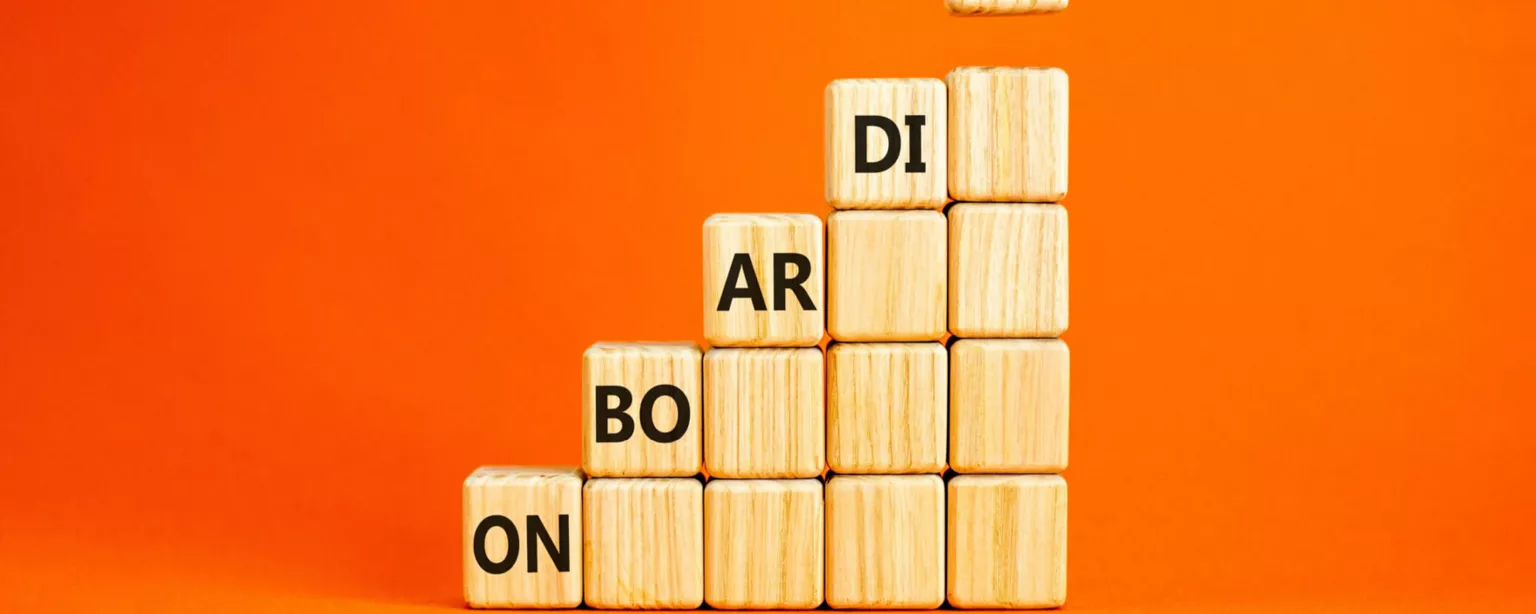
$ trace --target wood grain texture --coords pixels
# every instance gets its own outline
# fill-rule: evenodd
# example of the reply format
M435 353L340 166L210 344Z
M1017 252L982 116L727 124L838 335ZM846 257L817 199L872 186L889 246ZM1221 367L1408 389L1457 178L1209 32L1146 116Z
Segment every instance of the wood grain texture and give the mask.
M947 96L944 82L931 79L841 79L829 84L825 92L824 138L825 197L830 205L838 209L939 209L947 202ZM901 133L900 153L894 165L880 172L856 172L856 115L880 116L890 120ZM866 128L866 161L873 162L884 158L890 145L888 133L879 128ZM907 116L922 116L922 124L916 128L919 156L912 156L913 127L907 124Z
M823 486L819 479L787 480L716 480L709 481L705 489L705 600L713 607L721 609L813 609L823 604L824 540L825 536Z
M1067 552L1067 483L1058 475L978 476L957 476L948 483L947 597L951 606L959 608L1047 608L1063 606L1066 596Z
M1068 181L1068 78L1064 71L1054 68L970 68L955 68L947 77L949 100L949 194L956 201L1017 202L1057 202L1066 196Z
M949 287L948 316L950 332L959 337L998 338L1058 337L1068 329L1068 225L1066 209L1058 205L1016 204L966 204L956 204L949 209Z
M942 479L935 475L891 476L837 476L831 477L826 486L827 534L827 603L838 609L930 609L939 607L944 601L944 571L945 493Z
M582 530L582 488L584 477L579 469L572 467L480 467L465 480L463 488L463 558L465 601L472 608L571 608L580 605L583 597ZM504 573L490 574L476 562L474 539L477 529L484 519L497 515L507 517L519 533L519 547L517 553L509 553L509 535L502 528L486 531L484 548L487 559L498 563L515 556L514 564ZM534 549L535 537L529 533L525 522L528 515L537 515L556 544L569 559L569 568L562 572L541 542ZM538 571L529 571L528 558L530 549L536 550ZM568 531L563 540L558 528L560 515L566 515Z
M1044 13L1060 11L1068 8L1069 0L945 0L946 7L951 13L959 15L996 15Z
M701 349L692 342L657 343L622 343L605 342L594 344L584 353L582 362L583 384L583 467L593 477L690 476L700 473L702 463L702 440L699 416L701 409ZM650 388L663 384L675 386L684 393L689 408L689 424L679 440L664 443L648 438L639 424L642 401ZM616 442L597 442L597 386L622 386L630 392L631 400L627 414L635 423L633 434L628 440ZM652 405L652 415L656 429L669 434L679 423L679 405L670 398L661 398ZM617 432L619 425L610 423L608 432Z
M828 217L829 273L828 329L832 337L840 341L934 341L942 338L946 328L945 298L947 291L947 234L945 217L937 211L839 211Z
M821 219L810 214L716 214L705 220L703 232L704 335L709 344L716 347L809 347L820 343L825 328L824 257L824 235ZM718 309L723 291L727 286L733 256L739 253L750 255L765 309L759 311L748 298L734 298L725 312ZM774 253L791 253L805 256L812 269L803 287L814 309L804 309L796 294L780 291L775 284L776 273L773 258ZM775 302L781 295L783 310L775 310ZM791 278L797 273L792 266L785 266Z
M693 609L703 602L703 484L694 478L596 478L588 481L584 490L585 528L584 556L586 564L585 595L587 606L603 609Z
M941 343L852 344L837 343L828 348L827 386L828 466L836 473L874 474L939 473L945 469L948 426L948 353Z
M721 478L806 478L819 476L825 470L825 378L823 354L819 348L797 348L789 349L710 349L704 357L705 393L704 397L705 465L710 476Z
M949 455L951 468L960 473L1056 473L1068 467L1070 356L1066 343L1058 339L1015 339L1011 340L960 340L950 347L951 390Z

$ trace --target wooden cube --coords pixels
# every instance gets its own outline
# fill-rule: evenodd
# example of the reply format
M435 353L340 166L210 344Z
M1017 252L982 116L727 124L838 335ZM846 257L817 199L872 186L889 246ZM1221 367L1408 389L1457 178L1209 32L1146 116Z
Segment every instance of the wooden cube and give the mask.
M946 219L937 211L841 211L832 213L828 218L829 274L828 329L834 339L841 341L931 341L941 339L946 331L945 299L947 290Z
M867 474L940 473L945 468L948 425L948 353L941 343L850 344L837 342L828 349L827 455L829 468L836 473Z
M711 349L704 355L705 401L705 468L712 478L806 478L819 476L825 469L825 408L823 355L819 348L794 348L790 349Z
M827 526L827 601L830 607L844 609L927 609L940 607L944 599L944 568L945 497L943 480L937 475L892 476L837 476L831 477L826 486Z
M1017 204L957 204L949 209L949 286L948 319L950 332L959 337L1022 338L1058 337L1068 329L1068 249L1067 210L1059 205Z
M938 209L947 202L947 96L943 81L931 79L844 79L831 82L825 91L825 199L836 209Z
M823 485L819 479L787 480L716 480L709 481L705 489L705 601L716 609L813 609L823 604L824 540Z
M693 609L702 604L704 579L703 550L703 484L695 478L620 478L588 480L584 490L585 520L585 597L588 606L603 609Z
M948 483L947 598L954 608L1047 608L1063 606L1066 596L1067 550L1067 483L1058 475L986 476L957 476Z
M959 15L995 15L1041 13L1061 11L1068 7L1069 0L945 0L946 7L951 13Z
M956 68L947 77L949 101L949 195L957 201L1016 202L1057 202L1066 196L1068 180L1068 75L1057 68Z
M825 325L823 228L820 218L807 214L715 214L704 223L704 336L714 347L807 347L819 344Z
M597 343L583 354L583 465L589 475L597 477L690 476L701 472L702 440L698 414L701 403L701 349L692 342L671 343Z
M574 608L581 604L583 596L582 516L582 472L575 467L481 467L465 480L463 490L464 578L466 603L473 608Z
M1067 344L1057 339L990 339L986 340L960 340L950 347L951 386L949 455L951 468L960 473L1053 473L1065 470L1068 463L1070 360Z

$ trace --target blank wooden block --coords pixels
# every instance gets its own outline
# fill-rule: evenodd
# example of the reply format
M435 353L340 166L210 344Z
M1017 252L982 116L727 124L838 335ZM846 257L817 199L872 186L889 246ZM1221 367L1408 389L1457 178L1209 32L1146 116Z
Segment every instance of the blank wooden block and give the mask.
M949 455L951 468L960 473L1053 473L1065 470L1068 464L1070 361L1067 344L1057 339L1020 339L1016 340L960 340L950 347L951 386Z
M825 91L825 199L836 209L937 209L947 202L947 135L946 92L944 83L936 79L844 79L831 82Z
M947 77L949 100L949 194L956 201L1018 202L1057 202L1066 196L1068 180L1068 78L1064 71L1054 68L956 68Z
M806 478L819 476L825 468L825 376L822 351L818 348L785 349L709 349L704 358L705 398L705 466L710 476L720 478Z
M705 489L705 600L713 607L721 609L813 609L823 604L824 535L823 486L819 479L789 480L717 480L709 481Z
M694 478L591 479L584 488L586 581L585 592L587 606L604 609L694 609L702 603L704 582L703 547L703 484Z
M979 476L957 476L948 483L948 514L947 599L956 608L1047 608L1063 606L1066 596L1067 548L1067 483L1058 475Z
M1023 338L1057 337L1068 329L1068 244L1067 209L1057 205L1012 204L957 204L949 209L949 286L948 317L950 332L960 337Z
M937 211L839 211L828 217L829 271L828 331L838 341L934 341L943 337L946 326L945 298L947 289L946 254L947 233L945 217Z
M1069 0L945 0L946 8L952 13L959 15L996 15L1042 13L1061 11L1068 7Z
M945 468L948 425L948 353L940 343L851 344L838 342L828 349L827 457L830 469L836 473L870 474L939 473Z
M930 609L939 607L944 599L944 559L945 493L942 479L935 475L893 476L837 476L831 477L826 486L827 524L827 603L834 608L875 609Z
M589 475L596 477L688 476L699 474L703 455L698 412L700 405L701 349L692 342L670 343L597 343L583 354L583 465Z
M714 347L807 347L819 344L825 330L823 226L819 217L807 214L715 214L705 221L703 235L704 336Z
M481 467L465 480L463 490L464 570L465 600L471 608L574 608L582 602L583 563L582 552L582 487L584 475L575 467Z

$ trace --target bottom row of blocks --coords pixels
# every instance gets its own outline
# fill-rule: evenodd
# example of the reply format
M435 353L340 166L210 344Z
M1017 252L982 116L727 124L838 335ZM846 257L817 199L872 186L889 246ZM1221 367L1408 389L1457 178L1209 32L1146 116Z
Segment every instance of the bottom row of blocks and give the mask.
M483 468L466 480L464 494L465 596L471 607L574 607L582 605L618 609L691 609L707 601L712 607L735 609L811 609L825 603L835 608L937 608L945 602L959 608L1041 608L1061 606L1065 599L1067 496L1065 481L1058 475L962 475L945 482L937 475L877 476L834 476L829 480L710 480L707 485L694 478L590 479L574 469Z

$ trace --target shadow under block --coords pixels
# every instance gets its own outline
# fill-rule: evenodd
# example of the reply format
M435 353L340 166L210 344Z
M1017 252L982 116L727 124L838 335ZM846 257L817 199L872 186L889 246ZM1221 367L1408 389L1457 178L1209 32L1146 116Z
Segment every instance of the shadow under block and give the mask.
M825 198L836 209L939 209L947 202L947 95L943 81L930 79L846 79L833 81L825 90L824 140Z
M584 490L585 530L584 554L586 566L585 601L590 607L606 609L694 609L702 603L704 589L703 484L695 478L600 478L589 480Z
M1063 606L1066 596L1067 552L1067 483L1058 475L986 476L957 476L948 483L948 514L947 597L951 606L958 608L1047 608Z
M597 343L583 354L583 465L589 476L600 477L691 476L698 474L702 465L702 442L699 413L701 405L701 349L691 342L672 343Z
M710 349L704 356L704 446L706 471L714 478L807 478L820 476L825 467L825 374L822 350L815 348Z
M703 231L704 336L712 347L808 347L817 345L823 336L825 321L823 228L820 218L807 214L715 214L705 221Z
M827 460L832 472L850 474L940 473L945 469L948 426L948 352L940 343L855 344L835 343L827 351Z
M1034 338L1059 336L1068 329L1068 221L1066 208L1056 204L996 204L960 203L949 208L949 284L948 319L950 332L959 337L992 338Z
M950 349L951 378L949 464L958 473L1057 473L1068 467L1070 356L1067 344L1059 339L964 339L953 344Z
M996 15L1042 13L1061 11L1068 7L1069 0L945 0L946 8L952 13L959 15Z
M465 480L463 490L464 572L465 601L472 608L572 608L580 605L583 597L582 522L582 472L574 467L481 467Z
M863 609L930 609L939 607L944 599L944 565L945 497L943 480L938 475L889 476L838 476L833 476L826 484L826 563L827 603L834 608Z
M823 484L818 478L797 480L711 480L705 488L705 601L716 609L813 609L823 604L824 541Z
M947 77L949 101L949 194L955 201L1020 202L1057 202L1066 196L1068 181L1068 78L1064 71L1054 68L956 68Z
M839 211L828 215L829 261L828 330L833 338L842 341L937 341L946 333L945 299L947 290L946 218L937 211Z

